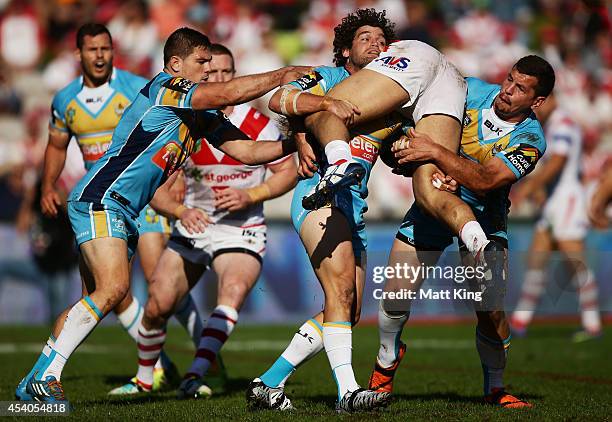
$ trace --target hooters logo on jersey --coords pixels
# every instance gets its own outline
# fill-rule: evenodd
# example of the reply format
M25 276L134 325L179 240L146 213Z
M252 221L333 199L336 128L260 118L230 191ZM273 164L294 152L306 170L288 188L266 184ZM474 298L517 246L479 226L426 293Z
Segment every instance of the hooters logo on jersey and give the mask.
M370 163L374 163L378 157L379 147L363 136L355 136L350 143L352 156L356 158L360 158Z
M405 57L388 56L384 56L386 57L381 57L375 60L375 62L384 67L387 67L399 71L404 71L408 66L411 60Z

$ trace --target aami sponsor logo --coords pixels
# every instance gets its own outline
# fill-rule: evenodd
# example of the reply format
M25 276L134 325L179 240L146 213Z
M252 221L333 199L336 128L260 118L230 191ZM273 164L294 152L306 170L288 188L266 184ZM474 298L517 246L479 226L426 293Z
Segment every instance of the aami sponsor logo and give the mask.
M381 57L375 60L375 61L383 66L391 68L397 70L402 71L406 69L410 63L410 59L404 57L388 56L384 56L386 57Z
M82 144L81 148L83 156L84 161L97 161L106 151L110 147L110 142L103 143Z
M354 157L361 158L371 163L374 163L378 156L379 148L366 138L362 136L356 136L351 140L350 144L351 148L351 152Z

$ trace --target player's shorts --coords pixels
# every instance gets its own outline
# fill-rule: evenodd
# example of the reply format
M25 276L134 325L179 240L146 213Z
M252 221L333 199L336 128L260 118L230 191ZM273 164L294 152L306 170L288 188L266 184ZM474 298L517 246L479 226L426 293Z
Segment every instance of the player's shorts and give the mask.
M135 254L138 242L138 222L125 211L118 208L109 207L106 205L90 203L91 202L69 201L67 206L69 217L75 237L76 242L78 246L93 239L107 237L113 237L122 239L127 242L128 252L128 260Z
M424 116L432 114L442 114L452 116L462 123L467 92L467 84L463 76L454 65L450 63L442 53L425 43L414 40L405 40L393 43L376 59L368 64L365 68L384 75L396 81L410 96L409 100L403 107L403 113L410 115L416 124Z
M156 233L169 234L173 231L171 225L167 218L159 214L148 204L140 213L137 219L138 225L139 223L138 231L140 235L151 232Z
M447 247L453 243L454 234L446 227L444 223L439 221L425 213L414 203L406 214L400 226L396 235L397 239L420 250L433 251L442 251ZM494 239L502 244L506 249L508 246L507 229L500 229L499 224L494 224L491 219L482 212L473 209L476 219L489 239ZM462 247L462 241L458 242Z
M352 233L352 245L355 256L359 259L367 248L367 239L363 215L368 209L366 201L361 196L361 194L351 189L342 189L336 194L333 206L339 209L346 218ZM321 177L318 172L312 178L300 180L295 188L291 205L291 217L293 225L299 236L301 227L306 217L310 211L302 208L302 198L311 192L311 191L317 184Z
M266 238L267 228L265 224L242 227L224 224L209 224L203 233L189 234L182 226L179 220L174 225L174 229L167 244L167 248L171 249L192 263L209 267L214 259L218 256L225 253L244 253L252 256L262 263L266 248Z
M537 230L549 230L552 234L553 238L557 240L581 240L586 237L589 225L587 211L586 194L584 188L580 185L564 185L556 188L553 194L549 199L544 207L542 215L536 226Z

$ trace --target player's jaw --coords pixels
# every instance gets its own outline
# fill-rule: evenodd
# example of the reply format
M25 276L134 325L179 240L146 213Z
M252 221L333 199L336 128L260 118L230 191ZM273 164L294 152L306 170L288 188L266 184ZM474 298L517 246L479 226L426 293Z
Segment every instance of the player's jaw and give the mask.
M194 82L204 82L208 81L210 69L211 55L207 48L196 47L192 53L183 59L181 65L180 76Z
M98 58L91 60L87 60L82 63L83 72L88 79L92 81L95 86L98 86L106 82L110 77L112 70L112 58L109 60L102 58Z
M381 28L364 25L357 30L349 53L349 61L359 69L364 67L378 57L378 56L387 44L385 39L383 30Z
M502 82L500 92L496 97L493 104L495 112L501 119L512 122L521 120L531 113L532 107L537 102L538 98L535 93L535 87L537 84L537 79L533 76L522 74L513 68L505 80Z

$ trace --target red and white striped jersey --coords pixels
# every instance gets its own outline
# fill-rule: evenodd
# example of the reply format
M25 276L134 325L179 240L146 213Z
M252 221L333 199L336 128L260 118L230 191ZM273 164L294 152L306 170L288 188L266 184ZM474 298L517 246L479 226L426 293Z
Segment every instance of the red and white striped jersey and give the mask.
M217 210L214 205L216 192L229 188L246 189L260 184L265 180L266 166L247 166L235 160L214 147L206 141L202 140L200 152L191 155L184 167L187 188L184 202L186 206L201 208L211 217L214 223L220 223L236 226L250 226L264 223L263 204L261 203L237 212L229 212L225 210ZM228 117L233 124L255 141L262 140L281 140L282 135L273 121L268 117L249 105L237 105ZM291 159L290 155L270 164L274 164L286 159Z

